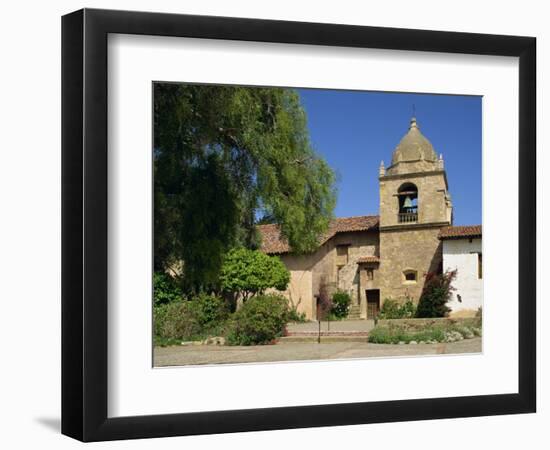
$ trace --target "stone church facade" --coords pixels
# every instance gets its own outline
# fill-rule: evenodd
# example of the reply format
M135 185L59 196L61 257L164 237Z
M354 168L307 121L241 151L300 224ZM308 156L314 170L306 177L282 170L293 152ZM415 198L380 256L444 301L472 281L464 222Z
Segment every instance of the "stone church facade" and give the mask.
M349 318L372 318L377 314L385 299L403 300L408 298L417 303L422 291L425 273L442 270L444 234L452 233L453 216L451 198L442 156L437 156L432 145L420 131L414 117L408 131L394 150L390 164L386 169L382 161L379 170L379 214L333 219L327 232L320 240L317 250L310 254L302 255L293 254L286 241L281 238L277 225L263 225L259 227L262 238L262 250L269 254L279 256L291 272L291 280L285 295L291 304L310 319L316 319L319 296L322 289L332 292L339 290L347 291L353 300Z

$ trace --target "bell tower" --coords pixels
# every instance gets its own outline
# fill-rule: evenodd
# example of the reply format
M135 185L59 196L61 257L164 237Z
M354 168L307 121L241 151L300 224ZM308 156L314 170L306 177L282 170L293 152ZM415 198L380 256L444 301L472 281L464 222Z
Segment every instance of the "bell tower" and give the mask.
M449 225L452 221L452 207L442 155L438 158L432 145L420 131L416 118L412 117L408 131L394 150L390 166L384 171L379 171L380 193L380 227L407 227L430 224Z
M441 247L438 235L441 227L452 224L452 206L442 154L438 157L430 141L421 133L415 117L410 120L409 128L393 152L391 163L386 169L382 161L379 171L380 203L380 274L382 279L381 298L409 298L416 302L420 297L426 273L440 270L441 256Z

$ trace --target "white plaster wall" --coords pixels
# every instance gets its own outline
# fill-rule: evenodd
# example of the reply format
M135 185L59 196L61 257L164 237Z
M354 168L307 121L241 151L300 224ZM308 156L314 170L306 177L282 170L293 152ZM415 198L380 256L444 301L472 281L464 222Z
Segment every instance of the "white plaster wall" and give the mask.
M469 239L459 239L455 240L447 240L443 241L443 264L444 270L458 270L457 277L452 285L457 289L452 294L452 299L448 304L452 311L451 315L461 312L464 313L468 311L475 312L483 304L483 280L478 278L478 258L477 253L482 251L482 239L472 239L471 243ZM461 296L461 302L458 301L457 295Z

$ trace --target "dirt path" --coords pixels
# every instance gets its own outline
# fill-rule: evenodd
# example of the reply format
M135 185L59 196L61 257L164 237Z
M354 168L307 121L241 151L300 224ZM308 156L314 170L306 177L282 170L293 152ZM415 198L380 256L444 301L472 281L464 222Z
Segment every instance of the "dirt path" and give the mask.
M236 364L240 363L337 359L383 357L472 353L480 353L482 345L481 337L452 343L405 345L375 344L363 342L304 343L296 342L273 345L240 347L204 345L190 346L157 347L154 351L154 366L221 364Z

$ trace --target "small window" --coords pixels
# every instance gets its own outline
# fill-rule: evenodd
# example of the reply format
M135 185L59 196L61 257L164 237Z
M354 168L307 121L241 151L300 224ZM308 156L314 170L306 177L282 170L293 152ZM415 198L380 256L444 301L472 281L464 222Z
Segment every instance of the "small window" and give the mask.
M337 262L336 260L337 265L346 265L348 262L348 249L349 245L345 244L347 245L337 245L336 248L336 254Z
M478 279L482 279L482 253L479 253L477 254L478 258Z
M470 252L471 255L477 255L477 277L478 279L482 279L483 268L482 267L482 253L480 252Z
M418 282L417 281L417 272L413 270L407 270L403 272L403 276L404 282L409 284Z
M367 280L373 280L374 278L374 269L370 268L368 268L366 274L367 272Z
M340 285L341 277L340 273L342 269L345 266L336 266L336 284L337 286Z

